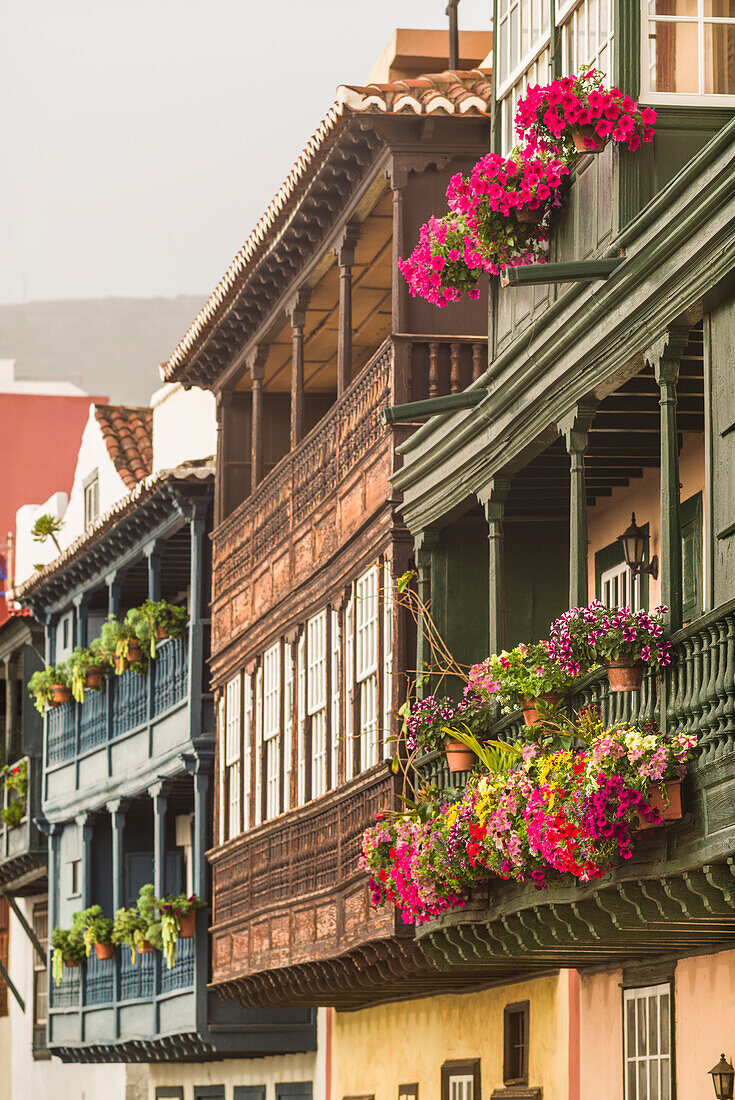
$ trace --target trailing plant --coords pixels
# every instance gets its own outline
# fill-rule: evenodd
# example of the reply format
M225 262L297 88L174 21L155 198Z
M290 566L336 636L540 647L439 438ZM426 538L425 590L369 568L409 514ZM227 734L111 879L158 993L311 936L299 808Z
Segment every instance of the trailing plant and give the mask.
M46 512L37 518L31 529L31 534L34 541L44 543L50 538L59 554L63 552L56 535L61 531L63 524L63 520Z
M0 811L0 818L5 825L11 828L19 826L26 815L26 803L28 788L28 770L27 761L23 759L12 765L5 765L0 771L6 792L14 796Z
M522 643L512 649L490 657L470 669L469 680L470 688L487 699L496 699L508 711L515 709L526 699L539 699L543 694L551 693L566 694L573 688L574 677L562 668L551 655L549 641L526 645Z
M72 930L80 929L87 957L89 957L93 944L107 944L112 942L113 921L104 916L101 906L94 905L74 915Z
M605 75L599 70L589 67L578 76L574 74L551 82L547 85L529 87L518 103L515 119L515 129L519 138L533 148L540 142L571 154L574 150L572 131L576 128L591 127L597 139L611 138L617 142L623 143L632 151L653 139L656 111L649 107L640 108L637 102L616 87L608 88L604 85ZM597 142L593 136L587 136L584 141L586 148L596 148Z
M51 946L53 950L52 963L52 972L54 981L57 986L63 981L64 964L66 960L79 963L83 962L86 956L83 939L74 926L70 929L64 929L58 926L52 931Z
M43 714L45 707L51 703L53 694L53 687L58 686L71 687L71 677L65 662L54 666L50 666L34 672L28 680L28 690L39 713Z
M70 683L72 694L75 700L80 703L84 703L85 690L100 690L100 688L86 688L86 679L89 673L93 671L103 672L110 665L105 657L90 646L89 648L75 647L67 663L70 676Z
M128 947L131 952L131 964L135 966L137 955L138 944L147 938L144 934L145 924L137 906L128 908L121 908L116 911L111 932L111 942L116 945Z
M146 940L157 949L162 949L162 933L161 922L158 912L158 900L155 896L154 885L145 883L140 889L137 901L137 908L142 920L142 935L137 937L138 950L142 941Z
M156 906L160 915L163 950L167 963L168 969L172 969L176 963L178 941L181 931L181 918L191 911L204 907L205 903L196 895L188 896L181 894L176 896L168 895L161 899L156 899Z
M185 608L170 603L164 599L153 601L146 599L139 609L141 616L148 626L150 655L153 659L156 654L156 642L159 629L166 637L174 639L182 637L185 633L189 620L189 614Z
M608 608L598 600L593 600L587 607L570 609L551 625L549 655L568 673L573 676L603 662L641 663L662 667L671 663L670 643L664 638L664 615L669 609L659 605L652 614L642 610L633 612L628 606Z

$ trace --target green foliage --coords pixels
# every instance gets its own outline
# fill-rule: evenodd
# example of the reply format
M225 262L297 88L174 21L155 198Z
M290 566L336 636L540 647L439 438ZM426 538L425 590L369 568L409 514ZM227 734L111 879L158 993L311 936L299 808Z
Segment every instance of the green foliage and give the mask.
M170 638L179 638L184 635L189 621L189 615L185 608L170 603L164 599L153 601L147 599L141 606L139 610L141 616L147 625L148 641L151 659L155 657L157 635L158 629ZM146 639L138 635L142 646Z
M58 926L52 931L51 944L53 951L52 971L55 984L59 985L63 979L64 961L70 961L80 963L84 961L86 953L81 931L81 927L78 922L69 929L64 929Z
M31 530L32 538L36 541L43 543L50 538L58 552L61 553L62 549L56 536L61 530L63 526L63 520L50 514L46 513L37 518Z
M80 933L85 947L86 957L89 957L93 944L108 944L112 942L111 936L113 928L113 922L104 916L102 909L99 905L93 905L85 910L79 911L73 915L72 930L73 935Z
M453 727L445 727L444 731L448 737L459 741L476 754L481 765L486 771L492 774L507 774L515 767L522 758L522 751L516 746L510 743L496 740L479 741L466 724L462 723L464 730Z
M136 907L118 909L114 917L111 935L111 942L116 945L127 946L131 951L131 964L135 964L137 956L136 952L138 943L145 938L143 918Z
M161 929L163 948L169 970L174 967L177 956L177 947L181 929L180 918L193 910L204 907L205 903L196 895L187 896L181 893L180 895L168 895L161 899L155 899L157 908L161 916Z
M28 690L39 713L43 714L46 706L52 701L52 687L59 685L71 688L71 677L66 662L58 665L35 671L28 680Z
M4 824L10 828L17 827L25 817L28 786L28 772L27 761L24 759L14 764L4 766L0 771L0 776L3 780L6 791L13 797L9 799L7 805L0 810L0 818Z
M520 644L511 650L493 655L471 669L470 684L489 698L495 698L507 708L516 709L524 700L538 699L545 693L565 694L572 689L574 682L573 677L563 671L549 655L548 642L543 641L535 644Z
M88 673L94 670L105 671L105 665L109 666L107 659L99 650L99 643L97 649L76 647L67 663L70 676L72 695L79 703L84 703L85 681ZM91 689L86 690L100 690L99 688Z

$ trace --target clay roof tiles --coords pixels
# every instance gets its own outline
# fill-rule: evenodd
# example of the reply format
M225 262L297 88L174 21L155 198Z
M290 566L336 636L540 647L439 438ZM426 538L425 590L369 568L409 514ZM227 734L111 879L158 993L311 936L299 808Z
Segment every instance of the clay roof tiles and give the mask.
M492 87L489 71L478 69L459 71L449 70L416 78L363 86L340 85L337 90L337 98L298 158L271 202L169 359L159 367L163 381L177 381L182 377L185 369L220 318L226 314L246 278L247 269L252 266L286 222L290 212L307 185L308 178L335 139L341 126L356 114L403 114L430 115L439 113L451 116L491 115Z
M95 416L99 425L110 456L121 478L128 489L132 489L152 472L152 413L150 408L103 405L94 405Z

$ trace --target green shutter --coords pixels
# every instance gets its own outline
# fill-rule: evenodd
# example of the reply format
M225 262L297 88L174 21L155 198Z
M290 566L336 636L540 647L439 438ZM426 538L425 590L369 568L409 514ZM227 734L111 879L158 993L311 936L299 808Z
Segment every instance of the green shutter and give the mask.
M682 569L683 591L683 620L688 623L702 614L702 498L701 491L681 504Z

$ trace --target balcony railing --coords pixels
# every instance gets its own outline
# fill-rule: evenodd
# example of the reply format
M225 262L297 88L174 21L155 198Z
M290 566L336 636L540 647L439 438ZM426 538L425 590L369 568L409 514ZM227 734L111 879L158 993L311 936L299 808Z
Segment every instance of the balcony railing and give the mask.
M17 812L16 806L22 805L22 816L17 824L5 823L0 824L0 884L10 888L14 879L31 871L35 864L40 867L45 859L45 840L34 825L33 820L40 812L41 802L41 760L27 756L13 762L12 766L26 767L26 790L23 796L4 783L0 789L0 808Z
M47 711L46 765L50 768L93 750L160 715L186 698L188 681L188 640L184 638L163 640L157 645L156 657L145 674L125 670L120 676L107 676L100 691L86 691L83 704L72 702L51 708Z

